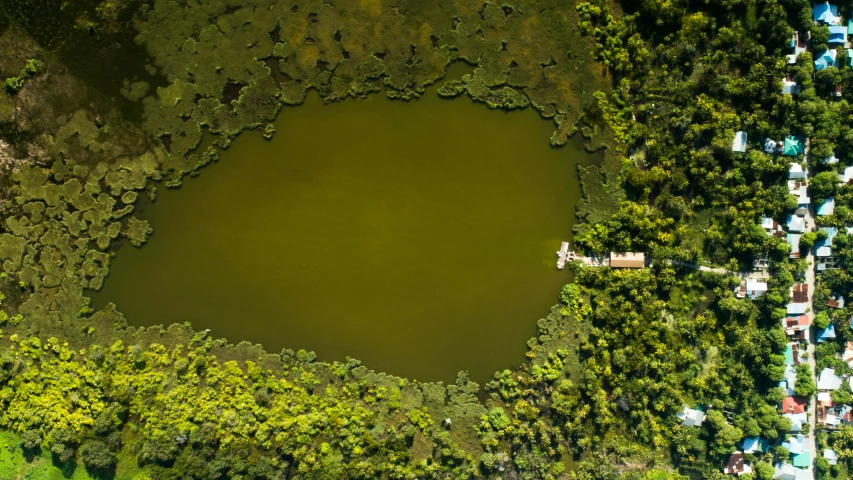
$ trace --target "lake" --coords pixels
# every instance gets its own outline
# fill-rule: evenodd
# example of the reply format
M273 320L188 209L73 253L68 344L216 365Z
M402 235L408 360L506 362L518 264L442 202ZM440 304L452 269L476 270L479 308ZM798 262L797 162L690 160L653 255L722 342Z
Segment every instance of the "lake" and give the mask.
M268 142L257 132L246 132L213 164L175 191L162 186L156 203L141 206L137 215L150 221L155 232L142 249L124 245L112 262L111 274L93 300L96 307L114 301L132 325L143 326L186 322L236 343L247 339L277 354L282 348L314 350L322 362L354 357L370 368L418 380L452 382L461 369L480 382L490 379L495 371L523 363L527 339L536 334L536 321L548 313L571 274L554 268L560 242L571 238L575 206L581 197L575 165L591 163L595 157L584 152L578 138L559 150L548 146L553 124L531 109L509 112L491 110L464 97L452 100L440 99L431 91L419 100L406 103L378 96L326 105L313 93L302 106L284 108L275 124L278 133Z

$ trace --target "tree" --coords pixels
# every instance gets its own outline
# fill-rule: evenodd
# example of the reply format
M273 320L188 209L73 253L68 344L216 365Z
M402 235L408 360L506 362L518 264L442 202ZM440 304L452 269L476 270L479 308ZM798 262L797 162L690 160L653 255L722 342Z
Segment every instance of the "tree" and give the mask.
M20 77L7 77L4 82L4 89L9 95L13 95L18 93L24 84L24 79Z
M810 397L816 392L816 386L812 377L813 376L811 366L805 363L801 363L796 369L797 376L794 391L797 396Z
M116 463L116 457L110 450L105 443L99 440L88 440L82 444L79 450L80 457L86 467L95 470L108 470L114 467Z
M831 393L831 398L835 404L839 404L848 405L853 404L853 390L851 390L850 382L844 381L839 388Z
M775 470L773 466L767 462L763 461L755 464L755 472L758 480L772 480Z
M811 35L811 39L815 52L826 50L826 46L829 40L830 34L829 28L825 24L820 26L815 26L812 30Z
M815 315L813 325L818 329L824 329L828 327L830 323L830 319L827 313L825 312L820 312Z
M836 185L838 182L838 176L836 173L829 171L819 173L812 178L809 183L809 188L812 198L825 199L831 197L835 194Z
M817 239L817 232L806 232L801 235L799 245L800 249L809 249L813 247Z

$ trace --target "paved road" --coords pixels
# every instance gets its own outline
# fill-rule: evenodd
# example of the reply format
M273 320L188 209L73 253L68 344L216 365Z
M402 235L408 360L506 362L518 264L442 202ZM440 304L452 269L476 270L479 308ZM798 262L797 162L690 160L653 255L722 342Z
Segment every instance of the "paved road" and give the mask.
M816 394L811 399L808 409L809 417L810 433L806 439L806 443L812 453L812 461L808 468L810 478L815 479L814 465L816 459L819 454L816 449L816 422L817 418L816 411ZM808 286L809 301L812 302L815 290L815 264L814 247L809 249L807 256L806 283ZM809 343L807 348L808 358L808 362L812 369L814 376L813 380L817 383L817 376L815 354L816 332L814 328L809 328ZM805 216L806 231L816 231L816 226L815 217L814 204L810 202L808 210ZM808 138L805 143L805 157L809 163L810 157L810 146ZM814 304L812 303L807 314L812 325L814 318Z

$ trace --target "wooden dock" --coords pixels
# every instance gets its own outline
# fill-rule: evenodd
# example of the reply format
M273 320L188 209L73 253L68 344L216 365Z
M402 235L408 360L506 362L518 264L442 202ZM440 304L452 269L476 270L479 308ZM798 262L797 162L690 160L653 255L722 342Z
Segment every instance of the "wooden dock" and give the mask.
M569 251L569 242L562 242L560 250L556 252L558 256L557 264L557 268L561 270L565 267L566 262L576 260L574 259L578 258L574 251Z

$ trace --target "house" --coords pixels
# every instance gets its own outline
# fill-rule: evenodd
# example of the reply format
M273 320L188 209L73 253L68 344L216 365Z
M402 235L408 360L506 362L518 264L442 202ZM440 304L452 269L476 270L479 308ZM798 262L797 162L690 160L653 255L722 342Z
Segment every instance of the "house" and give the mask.
M775 471L772 478L775 480L813 480L812 474L806 470L799 469L790 464L785 464L779 463L774 466Z
M778 385L783 391L786 396L794 396L794 392L793 390L796 383L797 376L796 369L792 366L786 365L783 375L783 379Z
M678 418L682 420L682 425L687 426L695 426L699 427L704 420L706 415L703 411L689 408L685 407L682 412L678 414Z
M836 68L837 66L836 58L837 54L836 50L832 49L828 49L819 55L814 62L816 72L817 71L831 66Z
M752 279L748 279L744 282L741 282L741 286L736 291L736 296L739 298L743 298L747 297L754 300L766 294L767 290L767 283Z
M809 293L808 289L809 287L807 283L797 283L792 286L790 290L790 294L792 303L809 303Z
M832 5L827 2L825 3L815 3L812 9L813 17L814 22L822 22L828 25L839 25L841 20L838 14L838 8L836 5Z
M784 351L785 363L787 365L794 366L799 365L799 343L788 343L785 352Z
M793 79L791 74L787 74L782 80L782 85L781 94L794 95L799 93L799 89L797 83Z
M780 237L784 236L784 232L783 228L779 225L777 221L769 217L762 217L761 222L761 226L765 231L768 236L775 236Z
M787 136L784 140L783 155L790 156L795 156L803 154L804 148L802 141L799 137L791 136ZM805 179L805 176L801 177Z
M847 49L848 58L849 60L848 64L853 68L853 49ZM849 32L850 28L848 25L848 35L853 35L853 32Z
M844 308L845 303L844 298L840 295L836 297L834 294L827 302L827 306L839 309Z
M807 469L812 463L812 456L810 451L805 450L797 454L793 454L791 458L792 459L792 463L795 467L803 469Z
M847 363L853 369L853 341L846 343L845 350L842 355L842 360ZM851 328L853 328L853 321L851 321Z
M765 141L764 146L764 151L771 154L777 152L780 148L779 142L776 141L769 138L768 137Z
M795 31L792 36L792 39L790 43L793 53L787 55L789 65L790 64L795 64L797 60L798 56L806 51L806 45L805 40L807 37L807 35L802 35L797 31Z
M818 377L817 388L819 390L824 390L833 391L838 389L841 385L842 381L841 377L837 376L833 368L824 368L820 373Z
M807 183L804 179L799 180L788 180L788 185L789 193L797 197L798 207L807 209L810 202L810 197L808 196ZM795 212L799 215L805 215L805 213Z
M799 435L789 437L786 441L781 444L781 446L787 448L789 452L793 455L799 454L806 450L807 448L804 435L801 434Z
M779 463L774 466L775 471L772 478L775 480L813 480L812 474L806 470L799 469L790 464L785 464Z
M799 243L801 235L797 234L786 234L786 241L790 248L789 258L800 258Z
M853 179L853 166L849 166L844 169L843 173L839 173L839 180L841 185L850 184Z
M841 84L840 82L836 84L835 91L835 96L838 97L842 97L843 95L843 91L842 82Z
M803 413L793 414L783 414L782 416L789 419L792 425L791 432L802 432L803 426L808 424L808 418L807 413Z
M831 45L844 45L847 41L847 27L843 26L833 25L829 26L830 36L828 42Z
M828 257L832 255L832 244L834 237L838 234L838 229L835 227L820 227L819 230L826 233L826 238L816 241L815 246L815 255L818 257Z
M823 164L836 164L840 161L839 160L835 155L834 151L830 157L824 158L822 161Z
M827 460L830 465L836 465L838 460L838 457L835 451L831 449L825 449L823 452L823 457Z
M817 334L817 342L822 343L836 338L836 334L835 331L834 326L831 322L827 327L821 330Z
M768 442L764 439L756 436L757 437L751 437L744 439L743 444L743 453L747 453L752 454L758 452L766 452L769 446Z
M806 179L806 173L803 168L798 162L793 162L789 170L789 179ZM796 155L796 153L792 153L792 155ZM789 153L784 153L787 155Z
M805 303L789 303L787 307L787 311L790 316L786 317L783 321L783 327L787 335L798 341L803 341L807 340L808 330L811 324L808 316L804 314L809 304Z
M752 469L750 465L745 463L744 454L743 452L734 452L729 458L726 467L723 468L723 473L730 475L734 475L738 476L742 474L752 474Z
M805 397L797 396L786 396L783 401L781 409L783 413L789 413L793 414L800 413L804 413L808 405L807 399Z
M816 213L819 216L828 216L834 213L835 202L834 198L826 198L818 207Z
M788 215L786 225L787 230L791 232L800 233L804 232L805 226L805 218L801 216L797 215Z
M610 268L626 268L643 269L645 266L645 255L641 252L623 252L625 253L610 252Z
M735 135L732 145L732 151L742 153L746 151L747 140L747 133L743 131L737 131Z

